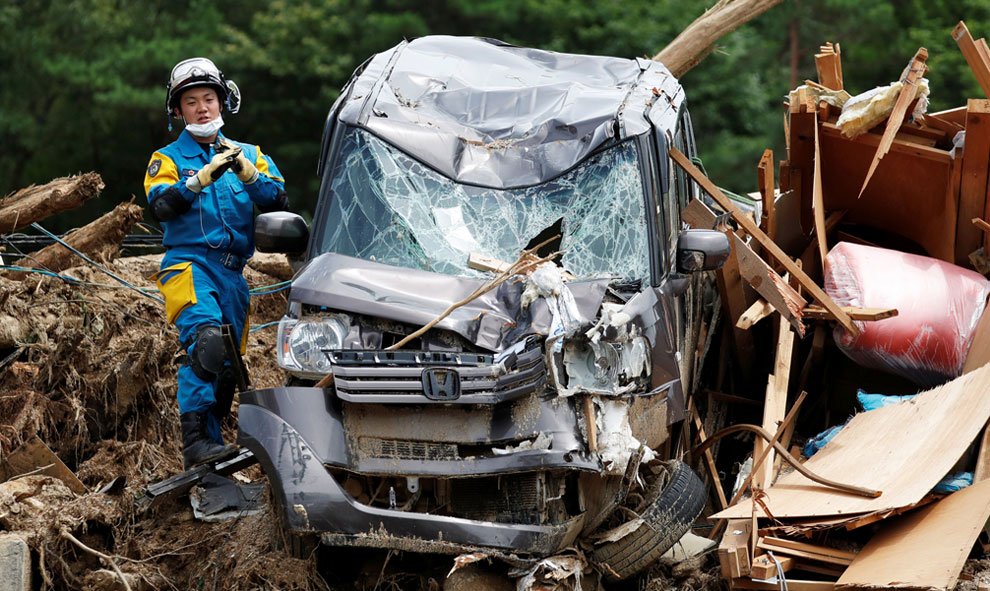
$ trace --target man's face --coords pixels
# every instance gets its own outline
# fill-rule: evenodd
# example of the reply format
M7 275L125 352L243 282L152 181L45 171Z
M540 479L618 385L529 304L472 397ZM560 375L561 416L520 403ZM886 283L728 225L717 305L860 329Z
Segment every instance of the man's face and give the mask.
M179 104L180 113L186 124L202 124L216 119L220 113L220 103L216 91L209 87L196 87L183 92L180 97Z

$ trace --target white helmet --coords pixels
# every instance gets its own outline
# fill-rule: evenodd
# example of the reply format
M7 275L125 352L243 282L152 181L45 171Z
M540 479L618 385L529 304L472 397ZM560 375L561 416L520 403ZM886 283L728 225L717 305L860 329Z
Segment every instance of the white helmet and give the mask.
M167 86L166 101L165 105L168 116L172 116L182 92L193 87L206 86L214 88L222 104L228 112L233 114L239 111L241 100L239 89L234 82L226 79L223 74L211 60L203 57L197 57L181 61L173 68Z

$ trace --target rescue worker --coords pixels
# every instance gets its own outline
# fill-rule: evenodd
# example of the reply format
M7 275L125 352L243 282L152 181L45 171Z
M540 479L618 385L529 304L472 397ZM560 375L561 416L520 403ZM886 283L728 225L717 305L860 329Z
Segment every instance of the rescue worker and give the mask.
M224 445L220 425L229 412L234 386L230 362L233 353L222 338L222 325L228 325L244 350L248 330L249 290L242 273L246 261L253 255L254 205L264 212L287 209L283 178L273 160L257 146L233 141L222 135L223 115L237 113L240 106L240 90L209 59L200 57L183 60L173 68L166 91L166 110L171 131L173 117L181 119L185 127L176 140L152 154L144 182L151 213L163 226L166 251L156 278L164 298L167 321L176 325L186 357L178 372L178 397L185 469L233 455L237 447Z

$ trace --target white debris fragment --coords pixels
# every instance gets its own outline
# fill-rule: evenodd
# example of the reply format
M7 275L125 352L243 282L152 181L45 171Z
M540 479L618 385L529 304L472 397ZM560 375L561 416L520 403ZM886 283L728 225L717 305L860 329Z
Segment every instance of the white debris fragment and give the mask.
M621 525L596 535L593 544L598 545L610 542L615 542L636 531L639 527L645 523L642 518L637 518L626 522Z
M454 564L447 576L448 578L456 571L472 563L489 558L491 555L481 552L477 552L473 553L458 555L454 560Z
M633 436L628 416L629 404L623 400L594 397L594 401L598 410L596 421L599 433L598 440L599 452L607 473L614 474L624 474L631 455L641 447L641 443ZM648 462L655 458L655 452L644 445L644 452L641 462Z
M517 591L562 591L567 590L582 591L581 580L582 574L587 566L587 562L580 550L568 549L562 553L541 560L527 570L513 570L508 573L512 577L520 577L517 581Z
M704 537L693 534L689 531L665 553L660 558L660 562L668 566L680 563L709 551L716 546L715 541Z
M496 455L506 455L527 450L544 450L549 449L552 443L552 435L541 432L535 439L524 441L515 446L508 446L504 448L492 448L492 452Z
M562 269L552 262L547 262L539 265L527 278L521 298L521 304L524 309L529 307L537 299L543 298L546 302L552 316L551 325L547 335L548 341L556 338L553 347L555 351L560 352L562 345L560 336L570 334L580 326L580 314L575 300L571 292L564 282Z

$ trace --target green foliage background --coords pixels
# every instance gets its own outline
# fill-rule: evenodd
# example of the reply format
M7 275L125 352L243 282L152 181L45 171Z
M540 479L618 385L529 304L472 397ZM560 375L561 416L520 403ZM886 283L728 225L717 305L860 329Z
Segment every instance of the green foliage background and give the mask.
M352 71L372 53L391 47L402 39L431 34L479 35L551 50L632 57L654 55L714 0L632 0L612 1L542 0L249 0L224 5L203 0L154 0L138 3L115 0L8 0L0 11L0 195L60 176L93 169L103 175L107 188L102 198L46 224L58 231L83 224L134 194L143 205L142 177L151 151L171 141L163 108L165 83L172 64L194 55L210 56L240 86L244 99L242 113L228 118L225 131L233 137L257 143L275 158L285 175L294 211L310 214L318 187L315 171L321 131L328 109ZM855 94L895 80L919 46L928 47L933 111L954 107L982 94L949 32L963 18L976 38L990 35L990 4L984 0L788 0L721 41L716 51L683 78L693 115L700 152L713 179L738 193L755 188L755 166L764 147L774 147L778 160L783 157L783 101L795 73L798 81L815 77L813 53L823 41L841 42L846 88Z

